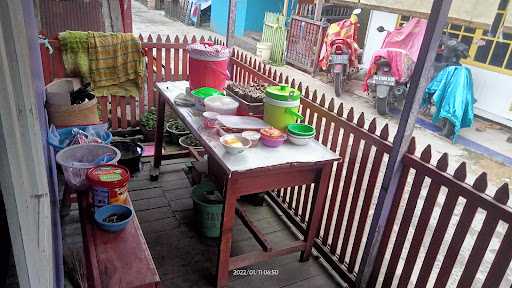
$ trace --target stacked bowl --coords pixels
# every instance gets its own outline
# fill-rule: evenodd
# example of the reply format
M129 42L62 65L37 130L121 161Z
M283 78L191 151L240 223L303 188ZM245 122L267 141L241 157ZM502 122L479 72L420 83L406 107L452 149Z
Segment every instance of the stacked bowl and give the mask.
M297 123L295 124L290 124L287 126L288 136L288 140L294 144L297 145L307 145L314 137L316 133L315 129L313 126L306 124Z

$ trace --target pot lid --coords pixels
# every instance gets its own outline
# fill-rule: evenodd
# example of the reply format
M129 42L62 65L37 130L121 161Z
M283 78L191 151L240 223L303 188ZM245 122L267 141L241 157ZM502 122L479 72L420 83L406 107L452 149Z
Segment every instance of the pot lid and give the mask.
M265 93L267 96L272 98L276 100L285 101L292 101L299 100L301 96L301 92L299 90L292 88L287 85L283 84L282 84L278 86L270 86L265 89Z
M224 94L220 91L214 88L208 87L202 87L191 91L191 94L204 100L205 99L211 96L224 96Z

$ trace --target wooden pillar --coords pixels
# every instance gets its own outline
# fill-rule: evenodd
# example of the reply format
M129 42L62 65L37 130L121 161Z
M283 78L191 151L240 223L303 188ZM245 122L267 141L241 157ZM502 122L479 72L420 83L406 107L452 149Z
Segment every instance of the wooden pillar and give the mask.
M389 158L371 224L358 272L357 287L366 287L374 266L379 246L382 240L384 227L388 219L393 201L397 190L398 182L403 169L403 164L402 160L405 153L411 140L422 97L431 75L432 71L432 66L442 31L447 22L448 14L452 0L434 0L429 17L427 26L413 74L410 80L410 85L400 120L398 129L393 142L393 148Z
M229 4L228 17L227 21L228 21L227 25L226 38L226 46L228 47L232 46L233 42L232 44L231 38L233 35L235 30L236 12L236 0L229 0Z
M288 0L284 0L283 10L282 14L285 18L287 16L288 10L289 2Z

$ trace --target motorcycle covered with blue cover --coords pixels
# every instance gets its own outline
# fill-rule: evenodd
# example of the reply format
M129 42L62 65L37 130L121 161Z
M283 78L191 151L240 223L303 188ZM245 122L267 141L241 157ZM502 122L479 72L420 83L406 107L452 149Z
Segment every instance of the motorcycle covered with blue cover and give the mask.
M432 119L434 124L439 124L443 121L447 121L442 133L453 141L462 128L467 128L472 126L474 119L473 105L475 101L473 90L473 84L471 72L469 68L462 66L448 66L442 70L437 75L430 83L427 87L422 102L422 107L426 107L432 103L435 105L436 109Z

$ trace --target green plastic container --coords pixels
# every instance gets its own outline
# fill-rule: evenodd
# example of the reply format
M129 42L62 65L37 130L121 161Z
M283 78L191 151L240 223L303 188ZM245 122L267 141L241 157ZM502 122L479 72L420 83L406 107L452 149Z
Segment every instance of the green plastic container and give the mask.
M197 109L201 111L205 111L205 107L204 100L209 97L214 96L225 96L224 93L214 88L208 87L203 87L191 91L191 94L196 97L194 97L195 104Z
M195 216L197 220L198 227L201 234L206 237L213 238L220 237L222 217L223 201L215 185L208 181L204 181L196 186L192 189L192 196Z
M304 136L306 137L315 135L316 132L314 127L310 125L306 124L297 123L295 124L289 124L287 130L288 128L288 133L297 136Z
M286 131L289 124L297 123L297 119L303 120L304 118L299 112L300 100L290 101L279 101L265 96L264 103L264 121L275 128L280 129L278 130Z
M265 89L265 95L275 100L282 101L295 101L300 100L301 94L299 90L292 88L287 85L281 84L283 85L275 86L270 86Z

